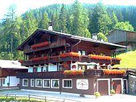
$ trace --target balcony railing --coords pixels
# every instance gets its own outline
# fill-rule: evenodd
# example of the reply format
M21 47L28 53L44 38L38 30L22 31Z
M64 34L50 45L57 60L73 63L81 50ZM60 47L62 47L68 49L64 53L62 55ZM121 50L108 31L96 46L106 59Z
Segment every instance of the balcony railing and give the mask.
M31 52L37 52L38 51L46 50L51 48L58 48L58 47L69 46L69 44L62 42L47 43L47 44L45 43L46 46L42 46L42 45L44 45L44 43L43 44L42 43L40 43L41 44L41 47L37 47L37 44L36 44L24 50L24 53L31 53ZM36 45L36 47L35 46ZM37 47L37 48L36 48Z
M109 57L111 56L102 56L94 55L92 56L88 55L90 56L80 55L79 54L74 52L69 52L71 53L65 53L57 56L53 56L47 57L48 56L42 57L40 57L34 58L28 61L24 61L21 63L25 66L40 65L40 64L53 63L64 62L69 61L73 61L77 62L75 61L82 62L94 62L104 64L118 64L120 63L120 59L114 58Z
M110 71L110 73L112 74L105 74L104 70L91 69L89 70L85 70L82 75L66 75L65 76L64 71L60 71L48 72L40 72L26 73L18 73L17 76L19 78L35 78L33 79L38 78L44 79L44 78L48 79L49 77L49 79L56 78L81 78L85 77L83 78L92 77L103 77L104 76L105 77L110 75L111 76L116 76L121 77L125 75L125 73L121 74L117 74L114 72L117 70L113 70L113 72L115 73L111 73L112 72L112 70L108 70ZM118 69L117 73L120 71ZM122 73L122 70L121 71Z

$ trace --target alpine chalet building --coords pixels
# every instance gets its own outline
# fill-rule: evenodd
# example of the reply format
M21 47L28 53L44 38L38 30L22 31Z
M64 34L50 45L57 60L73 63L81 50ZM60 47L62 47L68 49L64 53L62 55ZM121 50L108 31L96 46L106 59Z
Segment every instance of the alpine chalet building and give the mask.
M125 88L126 90L127 88L127 77L124 70L119 70L112 69L112 65L118 64L120 63L120 59L115 57L116 56L114 52L117 48L125 48L124 46L101 41L93 40L89 38L82 37L64 33L49 30L37 29L35 32L18 47L18 50L23 51L25 60L22 63L23 66L29 67L27 73L22 73L18 74L18 78L20 78L21 79L20 84L20 88L23 89L41 90L50 91L65 92L83 94L87 94L92 95L96 92L100 92L103 95L110 95L110 91L113 89L118 93L123 93Z

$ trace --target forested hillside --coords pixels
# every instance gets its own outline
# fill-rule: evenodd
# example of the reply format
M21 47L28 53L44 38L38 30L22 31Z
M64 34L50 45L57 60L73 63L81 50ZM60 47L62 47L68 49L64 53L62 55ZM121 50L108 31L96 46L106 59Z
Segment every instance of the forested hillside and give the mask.
M0 52L0 58L3 59L23 59L23 57L22 53L17 51L17 46L19 45L29 36L38 28L48 29L48 22L51 21L53 22L53 28L56 32L57 31L74 34L75 35L83 36L91 38L92 33L98 33L99 37L100 38L106 41L107 41L106 36L111 29L115 28L129 30L133 31L136 30L136 20L135 22L136 14L136 7L132 6L109 6L103 5L100 3L94 5L90 4L82 4L77 1L76 1L71 5L64 5L56 4L44 7L38 9L30 10L23 14L19 17L17 17L16 13L16 9L13 7L9 8L9 10L5 17L3 19L0 24Z

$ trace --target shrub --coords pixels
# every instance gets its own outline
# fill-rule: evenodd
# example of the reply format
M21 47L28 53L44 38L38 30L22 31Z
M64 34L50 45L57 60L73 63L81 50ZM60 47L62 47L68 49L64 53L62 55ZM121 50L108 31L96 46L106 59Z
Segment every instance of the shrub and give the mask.
M96 98L100 97L102 95L98 92L95 92L94 94Z
M113 89L111 90L110 91L111 95L117 94L116 93L114 89Z

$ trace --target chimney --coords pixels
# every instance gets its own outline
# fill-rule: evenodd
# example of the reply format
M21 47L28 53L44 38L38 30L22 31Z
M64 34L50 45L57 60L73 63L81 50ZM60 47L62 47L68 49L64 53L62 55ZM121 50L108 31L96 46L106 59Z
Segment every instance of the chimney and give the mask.
M97 33L93 33L92 36L93 41L94 40L98 40Z
M49 30L53 31L52 22L49 22L49 25L48 30Z

